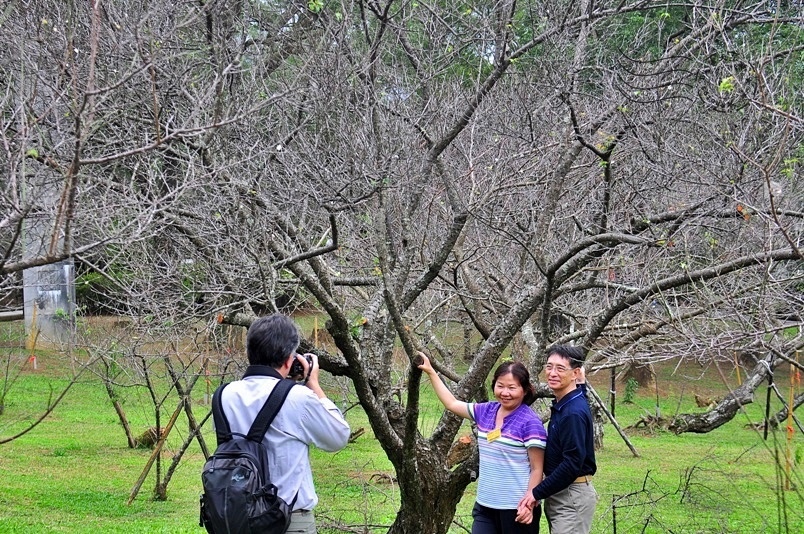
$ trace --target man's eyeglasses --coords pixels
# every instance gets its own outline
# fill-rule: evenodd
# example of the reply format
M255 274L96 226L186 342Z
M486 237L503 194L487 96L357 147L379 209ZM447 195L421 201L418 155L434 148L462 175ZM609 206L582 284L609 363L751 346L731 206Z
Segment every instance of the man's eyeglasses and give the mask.
M545 371L548 372L556 371L560 374L564 374L572 369L561 365L546 364L544 368Z

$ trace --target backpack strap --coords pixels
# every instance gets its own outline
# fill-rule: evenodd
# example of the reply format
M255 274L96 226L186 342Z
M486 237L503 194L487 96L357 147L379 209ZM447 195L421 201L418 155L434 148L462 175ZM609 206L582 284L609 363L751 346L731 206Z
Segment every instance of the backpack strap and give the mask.
M217 443L219 445L224 442L228 441L232 439L232 432L228 421L222 408L221 398L223 390L227 384L221 384L214 393L212 399L212 407L213 419L216 433Z
M296 385L295 381L288 379L281 379L277 383L255 419L248 432L247 439L258 442L261 442L267 430L271 424L285 400L291 388Z

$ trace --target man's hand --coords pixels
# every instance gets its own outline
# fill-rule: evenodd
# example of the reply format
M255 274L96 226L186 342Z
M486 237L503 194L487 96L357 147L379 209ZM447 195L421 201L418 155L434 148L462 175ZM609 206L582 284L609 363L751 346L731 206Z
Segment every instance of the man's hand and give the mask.
M524 523L530 523L532 519L532 510L539 502L534 497L531 491L528 491L518 503L516 521ZM530 517L525 522L526 517Z
M579 371L576 380L576 384L581 384L586 383L586 380L585 369L583 365L579 368Z
M325 398L326 396L319 384L319 367L318 356L313 353L308 353L312 361L312 365L309 364L304 356L300 355L296 355L296 359L300 362L304 370L304 376L307 376L305 385L315 393L320 398Z

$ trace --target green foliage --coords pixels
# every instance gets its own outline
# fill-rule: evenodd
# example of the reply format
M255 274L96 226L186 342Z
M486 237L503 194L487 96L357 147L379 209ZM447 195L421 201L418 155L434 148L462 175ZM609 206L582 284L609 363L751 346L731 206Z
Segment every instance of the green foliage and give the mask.
M776 100L775 104L784 110L794 109L801 106L801 100L802 96L800 88L804 82L804 62L801 58L800 44L804 38L804 28L799 24L781 24L774 27L774 31L769 32L767 27L751 26L746 27L744 31L735 34L735 45L749 51L758 56L767 56L769 50L773 50L775 59L772 63L776 72L773 74L783 73L787 91L774 94ZM795 14L795 7L789 7ZM797 16L801 16L800 11Z
M54 320L59 321L67 322L71 320L71 315L68 311L63 308L57 308L54 312Z
M80 308L91 314L119 312L119 304L112 297L118 290L120 286L128 283L135 277L131 271L110 267L104 275L95 271L86 271L76 275L75 285L76 302Z
M686 28L687 8L668 6L666 7L628 13L618 17L610 17L598 26L594 46L598 57L605 63L611 63L623 53L630 57L645 61L658 58L684 35ZM672 35L674 42L668 42Z
M189 304L195 303L200 298L202 298L202 294L199 290L203 285L207 277L203 266L192 261L187 261L182 264L181 272L182 276L181 282L182 288L182 296L185 302Z
M312 12L317 14L321 12L324 6L323 0L308 0L307 4L308 10Z
M639 385L637 381L633 378L628 378L625 385L625 392L623 402L629 404L633 404Z
M735 90L735 79L733 76L729 76L723 79L722 79L717 89L722 93L729 93Z
M795 166L799 163L799 159L794 157L795 158L785 158L783 164L783 168L779 171L783 176L789 180L793 178L795 170Z
M350 324L349 331L352 338L359 341L362 336L362 332L363 328L367 321L365 317L361 316L356 316L358 317L353 318Z

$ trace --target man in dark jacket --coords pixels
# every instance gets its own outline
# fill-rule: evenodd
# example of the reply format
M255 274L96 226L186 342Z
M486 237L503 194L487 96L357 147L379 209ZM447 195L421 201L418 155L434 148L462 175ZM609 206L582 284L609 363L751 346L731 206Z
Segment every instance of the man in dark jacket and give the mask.
M557 345L548 349L548 358L545 367L547 383L556 398L551 409L544 463L544 478L533 490L532 495L525 496L520 502L520 509L533 506L544 499L544 508L551 534L589 534L598 496L592 484L592 477L596 471L593 436L592 416L586 397L586 388L583 364L585 356L579 347Z

